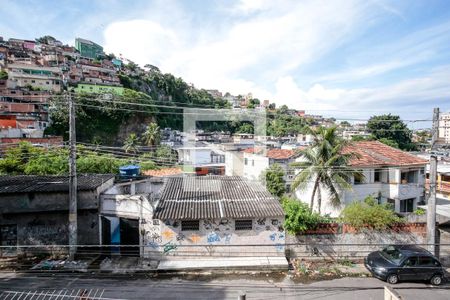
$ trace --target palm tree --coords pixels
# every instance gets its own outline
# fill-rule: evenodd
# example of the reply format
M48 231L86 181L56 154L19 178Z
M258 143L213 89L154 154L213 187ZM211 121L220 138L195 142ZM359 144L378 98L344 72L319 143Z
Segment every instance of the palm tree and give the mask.
M301 170L296 177L292 186L294 189L299 188L303 190L307 189L310 182L314 183L313 190L310 202L310 209L313 210L315 198L317 193L317 198L318 212L320 213L322 201L321 193L321 189L327 190L330 196L330 201L333 206L339 206L341 202L339 191L341 189L351 189L351 179L354 177L361 179L363 176L361 172L349 167L350 160L359 156L357 154L345 152L345 147L349 145L349 142L344 140L337 135L336 127L324 128L326 127L319 127L315 129L307 128L308 133L313 135L313 142L311 146L298 152L303 159L301 162L292 164Z
M135 133L131 133L127 138L124 143L123 148L124 149L126 153L131 152L136 153L138 149L139 141L139 139Z
M143 140L146 145L150 146L154 146L158 144L160 140L160 130L159 126L155 123L154 124L153 122L148 125L146 130L143 134Z

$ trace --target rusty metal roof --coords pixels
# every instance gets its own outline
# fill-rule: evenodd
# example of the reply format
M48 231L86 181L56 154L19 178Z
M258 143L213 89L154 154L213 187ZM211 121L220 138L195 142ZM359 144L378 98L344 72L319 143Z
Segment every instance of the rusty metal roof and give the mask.
M28 175L17 175L19 176L2 175L0 178L0 194L9 193L18 193L41 192L69 192L69 176L50 176ZM114 177L112 174L91 174L83 175L81 174L77 176L78 190L93 190Z
M234 218L238 219L243 218L251 218L284 216L283 210L277 198L273 196L260 184L256 182L246 180L241 177L235 176L206 176L204 177L189 177L167 178L161 194L160 200L154 215L154 219L167 220L185 220L208 219Z

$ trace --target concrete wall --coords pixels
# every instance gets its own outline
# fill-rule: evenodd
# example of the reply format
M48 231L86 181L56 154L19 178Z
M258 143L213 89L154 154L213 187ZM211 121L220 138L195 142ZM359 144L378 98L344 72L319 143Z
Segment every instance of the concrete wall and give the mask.
M0 222L0 226L5 225L17 225L17 245L21 246L32 245L37 245L40 247L26 248L19 248L17 253L51 253L55 251L59 253L67 253L67 247L61 247L53 248L47 246L55 245L62 246L68 244L68 222L69 218L67 212L47 212L43 213L33 213L6 215L2 215ZM99 223L98 212L83 210L78 212L78 245L99 245Z
M26 193L6 194L2 194L0 204L0 211L2 214L13 213L40 212L49 211L57 211L68 210L69 206L69 198L68 193L60 192L56 192L52 193ZM99 197L96 191L78 191L78 209L82 210L85 209L98 209L99 203Z
M200 220L200 231L181 231L181 221L176 220L163 222L158 220L154 220L143 225L143 231L144 255L149 257L174 256L178 257L191 256L284 256L285 233L282 227L283 218L275 217L269 218L253 219L253 230L243 231L239 230L235 231L235 220L231 219L213 220Z
M363 259L370 252L379 250L387 244L422 244L426 243L426 236L425 232L404 232L392 231L393 232L384 231L380 232L376 231L367 230L358 233L324 234L309 234L293 236L288 234L286 242L288 256L294 258L325 258L336 259L340 258ZM299 244L297 245L288 245L290 244Z
M228 176L243 176L244 161L243 157L243 153L240 151L226 151L225 154L225 175Z
M243 175L246 179L253 180L259 180L260 178L260 174L264 171L269 167L269 160L266 156L257 155L249 153L244 153L244 160ZM247 164L245 164L245 160L247 160Z

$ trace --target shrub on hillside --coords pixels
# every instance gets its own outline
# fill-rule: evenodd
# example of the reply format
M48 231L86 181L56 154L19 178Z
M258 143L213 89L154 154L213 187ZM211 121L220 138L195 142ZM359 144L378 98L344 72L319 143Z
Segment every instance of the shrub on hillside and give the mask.
M378 230L385 229L397 223L402 222L402 219L396 215L392 209L390 204L378 204L376 200L373 197L369 196L363 201L357 201L347 205L341 213L340 219L343 223L348 224L358 229L365 227L372 228Z

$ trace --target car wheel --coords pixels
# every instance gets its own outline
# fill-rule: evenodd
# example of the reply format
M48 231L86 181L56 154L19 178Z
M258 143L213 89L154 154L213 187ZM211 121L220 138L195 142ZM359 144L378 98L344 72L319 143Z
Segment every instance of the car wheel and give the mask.
M433 285L437 286L442 284L442 276L440 275L434 275L431 279L430 281L432 285Z
M388 283L393 284L397 284L399 280L398 275L394 274L390 274L389 276L388 274L387 281Z

